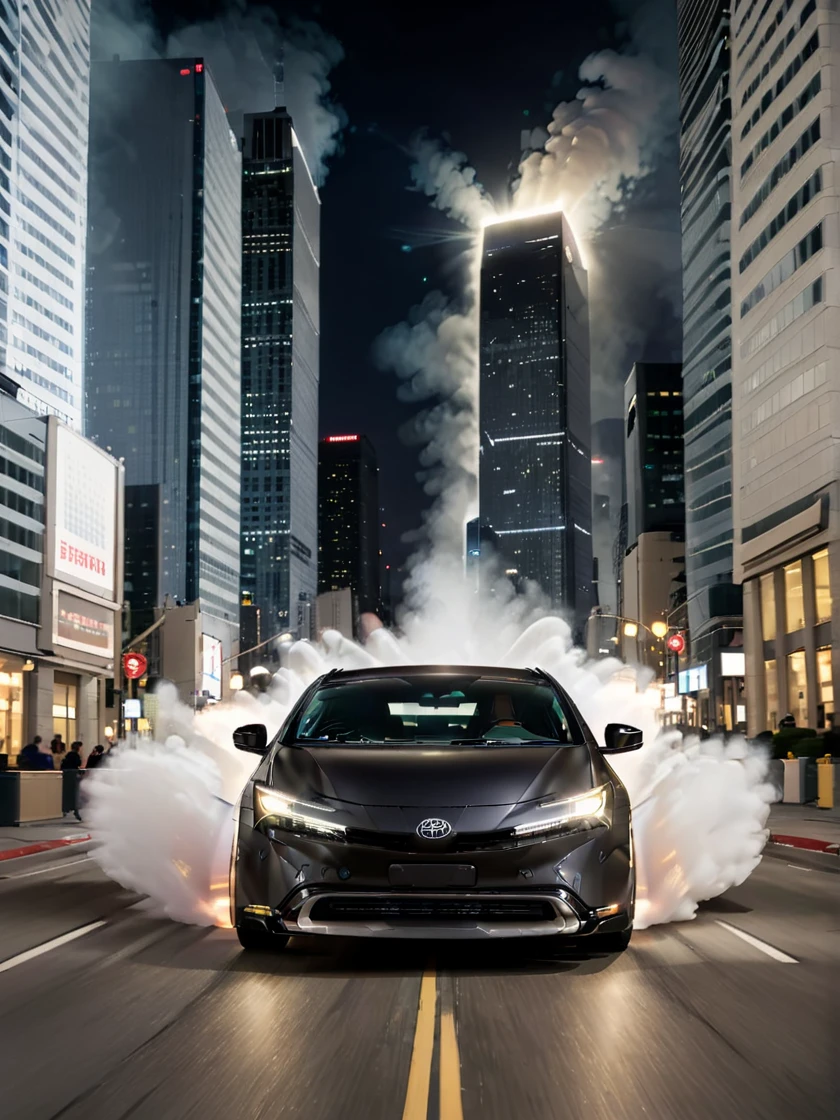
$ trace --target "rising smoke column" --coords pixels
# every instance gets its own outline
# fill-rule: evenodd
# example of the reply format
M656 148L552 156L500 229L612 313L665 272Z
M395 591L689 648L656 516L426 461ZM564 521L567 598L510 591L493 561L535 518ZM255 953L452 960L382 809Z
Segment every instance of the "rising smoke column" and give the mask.
M223 99L234 134L241 135L244 113L271 111L279 99L289 111L316 185L322 185L327 175L327 160L340 150L341 132L347 120L343 109L330 99L330 73L345 55L339 42L312 21L281 20L273 8L234 0L215 18L183 24L166 37L162 36L143 0L103 0L93 6L91 51L93 59L110 59L116 55L125 60L204 56Z
M461 293L451 300L439 292L429 293L420 305L413 307L406 321L386 329L374 343L374 360L381 369L397 374L399 398L425 406L401 434L407 444L420 447L421 481L434 502L425 518L424 532L406 589L409 604L416 608L429 600L431 583L446 573L445 579L455 575L461 562L465 522L476 513L478 445L477 401L478 397L477 273L480 253L475 238L485 221L494 214L493 204L463 153L452 151L422 132L408 146L412 161L410 172L413 187L428 197L432 206L465 227L472 234L460 264Z

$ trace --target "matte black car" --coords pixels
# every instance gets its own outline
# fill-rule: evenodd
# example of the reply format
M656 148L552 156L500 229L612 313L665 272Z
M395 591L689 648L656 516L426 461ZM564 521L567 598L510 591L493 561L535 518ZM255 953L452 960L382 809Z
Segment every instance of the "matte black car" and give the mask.
M245 950L280 947L292 936L313 934L423 938L586 937L590 946L613 952L627 947L633 924L635 882L630 807L627 792L603 755L640 748L643 734L635 728L610 723L600 746L562 686L540 669L402 666L327 673L306 690L270 746L264 725L250 725L235 732L236 747L264 755L241 797L231 873L232 919Z

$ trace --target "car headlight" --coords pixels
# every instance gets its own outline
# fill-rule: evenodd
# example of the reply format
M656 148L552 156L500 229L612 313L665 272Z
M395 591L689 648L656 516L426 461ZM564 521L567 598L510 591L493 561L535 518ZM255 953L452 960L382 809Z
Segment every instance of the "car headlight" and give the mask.
M256 815L256 824L268 818L280 828L297 833L307 833L330 838L341 838L346 831L346 826L310 815L302 810L311 809L321 813L331 813L335 811L332 807L303 801L280 791L259 785L255 785Z
M606 784L573 798L551 800L542 802L537 811L550 810L549 814L514 827L514 835L519 836L530 836L564 830L577 831L610 823L607 811L607 798L610 787Z

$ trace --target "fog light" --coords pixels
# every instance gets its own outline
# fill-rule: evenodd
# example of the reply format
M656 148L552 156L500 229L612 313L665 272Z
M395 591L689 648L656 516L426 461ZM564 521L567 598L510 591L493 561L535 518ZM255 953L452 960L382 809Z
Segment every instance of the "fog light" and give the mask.
M269 917L272 913L272 909L270 906L260 905L249 905L244 908L244 913L264 917Z
M596 909L596 914L600 917L605 917L613 915L619 912L620 908L620 904L613 904L608 906Z

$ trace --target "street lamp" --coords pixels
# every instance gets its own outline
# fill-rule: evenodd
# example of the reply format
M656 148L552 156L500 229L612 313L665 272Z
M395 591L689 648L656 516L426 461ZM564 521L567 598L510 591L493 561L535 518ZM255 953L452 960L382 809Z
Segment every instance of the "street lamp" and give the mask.
M626 637L631 638L637 637L639 628L638 623L631 621L627 621L624 625L623 632Z
M666 622L662 620L657 620L652 623L650 629L652 634L657 638L662 639L667 635L669 628Z
M241 691L244 687L244 678L242 672L235 672L230 675L229 686L232 691Z

